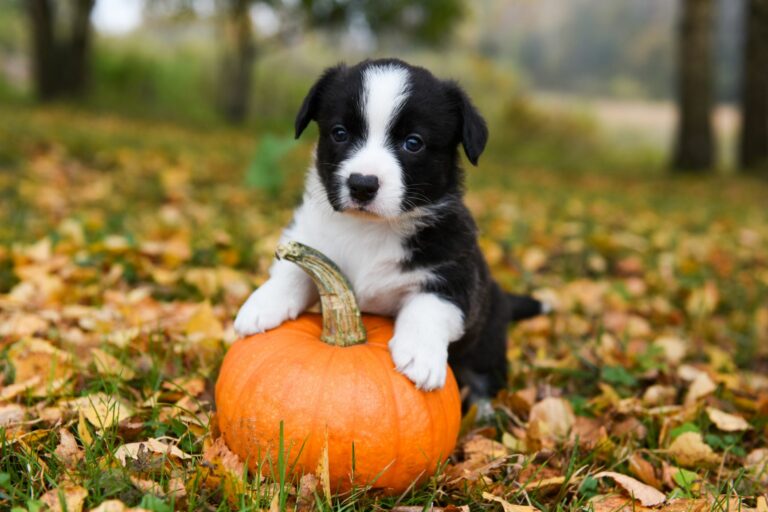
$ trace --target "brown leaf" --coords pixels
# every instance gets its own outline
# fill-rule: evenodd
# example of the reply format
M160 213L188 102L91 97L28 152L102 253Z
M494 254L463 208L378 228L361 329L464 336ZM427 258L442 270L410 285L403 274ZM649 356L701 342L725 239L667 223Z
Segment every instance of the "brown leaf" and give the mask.
M658 490L631 477L615 472L604 471L595 475L595 478L600 478L607 477L612 479L619 485L628 492L633 499L637 500L644 506L656 506L666 501L666 496Z
M663 484L657 477L655 469L653 465L642 457L641 453L635 452L630 457L628 461L629 470L643 482L657 489L661 489Z
M86 498L89 492L84 488L80 486L74 486L68 485L52 489L45 493L40 499L48 508L51 512L81 512Z
M60 441L54 452L57 457L61 460L68 469L73 469L84 456L83 452L78 446L74 436L70 433L68 429L62 428L59 430L60 436Z
M622 496L614 495L608 496L595 496L589 501L590 509L594 512L650 512L658 510L640 505L633 499Z
M225 497L231 503L235 500L237 496L242 494L246 491L247 484L244 478L245 474L245 466L238 456L232 452L226 444L223 437L218 437L211 445L204 449L202 457L205 465L212 469L212 480L207 484L211 487L217 487L222 484Z
M552 477L539 480L535 480L525 485L524 488L526 491L549 492L559 489L566 481L565 476L559 476L557 477Z
M316 470L316 474L319 475L322 490L325 498L329 506L331 505L331 486L329 469L329 447L328 430L325 429L324 443Z

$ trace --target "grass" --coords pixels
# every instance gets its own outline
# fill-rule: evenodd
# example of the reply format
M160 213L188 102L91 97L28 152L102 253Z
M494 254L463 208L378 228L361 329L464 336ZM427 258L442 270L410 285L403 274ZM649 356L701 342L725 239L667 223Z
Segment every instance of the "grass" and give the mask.
M0 120L0 365L0 439L0 508L39 509L46 503L73 500L67 508L93 507L112 499L153 510L255 510L273 507L347 511L471 505L473 511L503 507L487 496L548 511L616 507L607 495L620 494L619 506L637 507L620 488L593 475L605 469L657 483L664 494L718 511L736 495L750 508L766 487L766 469L756 462L768 431L768 219L766 182L738 177L670 177L637 161L603 151L596 134L580 137L581 121L567 128L525 112L524 126L493 130L495 139L477 169L468 169L468 203L479 223L481 244L497 278L507 289L534 291L558 304L556 315L518 325L509 332L510 387L494 402L495 418L482 429L467 426L456 453L438 476L398 497L363 490L327 500L317 486L306 491L288 475L289 459L279 457L274 478L258 479L213 450L213 386L227 343L234 339L230 321L248 292L264 279L280 229L289 221L311 150L311 135L274 157L283 184L272 192L247 187L249 169L260 139L240 130L196 127L88 113L65 106L44 108L6 107ZM699 434L716 459L687 461L670 447L685 433ZM121 447L158 438L190 458L144 450L120 462L116 456ZM747 420L748 430L722 431L706 408L721 410ZM697 378L713 383L714 388L688 401ZM565 437L540 433L541 424L552 430L563 420L571 433ZM104 412L87 400L94 396L111 397ZM63 429L74 438L74 446L65 444ZM558 403L558 414L548 410L546 404ZM462 469L479 474L468 479Z

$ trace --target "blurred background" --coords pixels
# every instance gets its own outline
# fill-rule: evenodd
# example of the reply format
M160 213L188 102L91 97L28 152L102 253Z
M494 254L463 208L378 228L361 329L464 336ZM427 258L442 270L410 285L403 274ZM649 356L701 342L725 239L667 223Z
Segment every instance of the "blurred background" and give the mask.
M491 137L478 169L467 169L468 203L480 225L482 246L498 279L511 290L539 290L602 321L602 310L618 310L617 333L636 320L653 332L685 332L686 338L717 341L729 349L738 345L739 364L751 364L768 330L768 0L268 0L6 0L0 3L0 293L40 294L47 300L100 304L104 288L147 286L158 300L211 299L225 326L251 288L264 280L278 236L299 199L316 132L314 126L297 142L292 137L293 119L305 94L325 66L392 55L429 68L438 76L460 80L489 122ZM27 269L29 261L45 262L44 271ZM55 264L58 251L75 269Z
M764 168L768 152L768 57L765 0L481 0L436 0L376 2L364 0L6 0L0 7L0 102L19 106L43 102L64 102L78 110L165 121L199 127L240 126L251 133L287 134L301 98L321 69L340 61L354 62L367 57L396 56L430 68L439 75L458 79L468 88L494 128L491 141L509 150L508 163L586 168L608 157L656 171L668 168L699 171ZM593 147L602 136L605 147Z

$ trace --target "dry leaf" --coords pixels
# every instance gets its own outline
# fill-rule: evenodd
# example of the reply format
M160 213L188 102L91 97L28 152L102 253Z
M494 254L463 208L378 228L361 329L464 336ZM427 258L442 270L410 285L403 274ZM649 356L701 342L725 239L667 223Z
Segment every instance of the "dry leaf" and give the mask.
M88 491L84 488L80 486L61 486L61 487L49 490L40 499L48 508L51 512L81 512L85 501L88 495Z
M90 510L90 512L151 512L147 509L135 507L128 507L122 502L118 500L108 500L103 502L98 506Z
M519 505L511 504L503 498L494 495L487 492L483 492L482 497L487 500L495 502L501 504L502 508L504 512L535 512L540 510L534 507Z
M558 439L566 437L573 426L575 421L575 416L572 407L568 401L562 398L553 397L549 397L533 405L530 412L529 421L529 436L532 430L535 434L533 437L540 439L549 437Z
M706 372L699 372L696 376L690 386L684 401L685 406L689 406L695 404L700 399L712 393L717 389L717 385L715 383Z
M640 505L633 499L622 496L614 495L608 496L594 496L589 502L589 510L596 512L653 512L658 510Z
M705 464L716 464L720 461L720 457L716 455L710 446L705 443L701 434L697 432L685 432L677 437L669 446L668 451L680 465L687 467L696 468Z
M67 468L73 469L84 456L84 452L78 446L74 436L66 428L62 428L59 430L60 436L60 441L54 452L57 457L62 461Z
M328 431L326 428L325 432L324 443L316 472L319 477L323 494L329 506L332 504L331 497L332 497L331 490L331 486L329 468L329 462Z
M557 477L553 477L542 479L537 481L535 480L525 485L524 488L527 491L549 492L550 491L559 489L566 481L565 476L559 476Z
M124 467L128 458L133 459L137 459L141 450L145 450L154 453L167 456L171 456L183 460L190 459L192 456L180 450L177 446L164 443L157 439L151 438L147 440L140 442L125 444L119 447L115 452L115 458L119 460Z
M638 500L644 506L656 506L666 501L666 496L658 490L631 477L615 472L604 471L595 475L595 478L600 478L607 477L612 479L619 485L628 492L633 499Z
M221 484L226 499L231 503L236 502L237 496L244 494L247 487L245 466L238 456L231 451L227 446L223 437L218 437L213 443L204 450L202 456L204 465L212 469L213 477L212 481L208 483L209 487L216 488Z
M121 378L125 380L132 380L136 375L134 371L120 362L119 360L110 354L98 348L93 348L91 354L93 358L93 362L99 374L113 376Z
M629 466L629 470L643 482L656 489L660 489L662 486L662 482L657 478L655 469L651 463L644 459L640 453L636 452L630 456L628 462Z
M128 418L134 414L132 408L115 397L104 393L97 393L79 398L76 403L88 421L100 431L109 428L123 420Z
M215 315L211 306L210 302L206 301L199 305L185 325L184 330L189 337L194 340L203 340L220 339L223 337L224 331L222 324Z
M727 413L718 409L711 407L707 407L706 411L709 418L719 430L729 432L745 431L751 429L750 425L743 417Z

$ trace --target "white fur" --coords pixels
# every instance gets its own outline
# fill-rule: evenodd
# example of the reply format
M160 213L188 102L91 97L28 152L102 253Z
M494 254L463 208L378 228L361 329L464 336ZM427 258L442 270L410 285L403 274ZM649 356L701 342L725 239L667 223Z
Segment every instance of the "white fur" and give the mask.
M403 171L392 150L392 141L388 141L388 131L392 122L408 96L409 74L405 68L393 65L371 67L364 72L363 81L363 111L367 127L367 136L363 145L344 162L339 170L340 182L344 184L351 174L373 175L378 178L380 187L375 199L365 206L367 210L383 217L393 218L399 215L404 194ZM350 197L348 188L343 184L340 193L342 208L353 208L357 206Z
M408 258L403 242L422 221L417 212L394 220L337 212L332 209L316 171L313 167L308 174L303 202L296 211L293 222L283 233L281 241L295 240L318 249L334 261L350 280L362 310L367 313L396 316L395 334L389 345L396 367L420 388L427 390L439 388L444 384L448 344L458 339L463 332L463 317L459 308L433 294L422 293L423 285L435 277L427 270L402 271L401 262ZM235 321L235 329L241 336L263 331L276 327L285 321L294 318L317 300L317 291L305 273L291 262L275 261L270 270L270 279L253 293L239 311Z
M408 298L397 316L394 335L389 344L391 354L397 370L413 381L420 389L428 391L442 387L445 383L448 352L448 345L461 337L464 332L463 314L457 306L431 293L418 293Z

